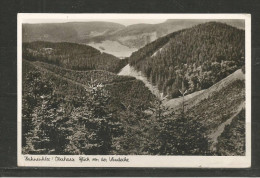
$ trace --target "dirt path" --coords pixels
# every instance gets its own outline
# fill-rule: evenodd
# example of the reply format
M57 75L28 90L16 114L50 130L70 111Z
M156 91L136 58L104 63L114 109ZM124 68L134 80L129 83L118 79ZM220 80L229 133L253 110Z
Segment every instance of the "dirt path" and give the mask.
M216 146L218 141L218 137L222 134L225 128L225 126L229 125L232 121L239 113L245 106L245 102L244 102L242 103L241 103L234 114L227 120L218 127L215 132L211 133L209 136L209 137L212 141L213 142L210 149L214 151L216 150Z

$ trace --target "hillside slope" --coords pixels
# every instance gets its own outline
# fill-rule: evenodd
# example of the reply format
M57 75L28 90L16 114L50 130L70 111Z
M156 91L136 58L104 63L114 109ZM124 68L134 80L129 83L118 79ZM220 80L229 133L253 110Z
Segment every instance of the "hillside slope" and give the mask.
M179 88L181 90L183 82L188 93L192 93L198 91L208 88L219 81L243 66L245 63L244 57L245 49L245 35L244 31L222 23L212 22L198 25L194 27L172 33L153 42L133 53L129 59L130 65L134 67L137 71L141 71L153 85L157 85L160 91L172 98L180 96Z
M245 133L245 111L243 108L240 112L233 117L231 123L225 126L224 130L221 134L217 139L217 142L215 146L216 151L219 155L228 156L232 156L239 155L244 156L245 154L245 146L246 140Z
M53 81L53 86L60 95L61 93L64 97L68 97L70 98L76 96L83 97L86 90L91 81L95 81L103 84L110 93L113 99L112 107L115 107L118 112L122 111L122 108L132 107L134 108L139 107L146 108L150 105L150 101L154 101L155 97L145 86L141 81L137 80L133 77L123 76L119 76L110 72L100 70L82 71L78 71L66 69L53 65L45 63L39 62L30 62L26 60L23 60L23 77L31 71L40 71L46 80L47 81ZM25 81L25 79L22 80Z
M197 105L204 100L208 99L213 93L220 92L224 88L228 86L233 84L235 82L240 81L244 81L245 79L245 75L241 69L239 69L225 78L215 84L207 89L196 92L189 95L187 95L183 98L188 98L184 100L189 104L186 107L187 110ZM179 100L179 98L175 99L168 100L166 103L167 106L170 106L170 104L177 100ZM175 108L181 107L177 105Z
M125 153L127 148L122 146L130 144L125 140L133 138L129 131L130 127L135 132L141 121L140 117L144 116L141 112L150 106L155 97L144 85L141 81L137 80L133 77L119 76L110 72L100 70L96 71L78 71L66 69L58 66L40 62L31 62L23 59L22 64L23 71L22 78L22 128L23 132L22 136L23 154L82 154L79 150L85 150L85 147L92 144L88 142L93 138L88 130L94 126L90 124L97 120L98 124L91 133L97 133L101 123L106 122L110 124L106 131L105 137L102 141L98 140L97 144L107 140L107 134L109 137L110 146L106 149L111 154L121 154ZM73 142L81 141L87 139L86 143L78 145ZM96 152L89 152L89 146L86 153L96 155ZM104 116L105 111L110 118ZM98 115L91 115L94 111ZM131 148L128 153L135 150ZM85 120L87 124L81 124ZM103 91L97 90L102 87Z
M32 61L40 61L45 62L63 67L68 69L79 70L104 70L116 73L126 64L126 60L122 60L112 55L105 53L103 53L96 49L90 46L73 43L69 43L65 42L61 43L53 43L49 42L37 41L38 42L23 43L23 58Z
M235 72L217 83L211 87L185 100L185 114L193 118L201 123L207 129L206 133L211 141L211 150L216 152L216 154L223 155L236 155L236 149L231 149L227 147L222 147L224 143L230 145L233 147L239 147L239 154L244 154L246 150L242 147L245 145L244 134L246 133L239 132L241 133L239 137L236 137L236 131L232 132L233 129L245 129L245 114L243 111L245 107L245 76L241 69ZM178 102L172 109L177 113L181 112L182 108L182 102ZM165 103L166 106L170 107L170 104L177 100L173 99ZM236 122L237 118L239 118L240 122L244 124L238 126ZM227 136L232 139L228 141ZM233 140L236 138L237 142ZM234 127L230 126L233 125Z

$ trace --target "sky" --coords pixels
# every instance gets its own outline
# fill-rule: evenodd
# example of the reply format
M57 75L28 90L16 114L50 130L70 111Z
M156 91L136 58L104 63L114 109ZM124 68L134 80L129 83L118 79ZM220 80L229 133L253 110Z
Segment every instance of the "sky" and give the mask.
M90 20L82 20L84 19L78 20L71 20L63 19L65 20L57 19L58 20L52 19L30 19L32 20L27 20L23 23L57 23L74 22L83 22L98 21L113 22L125 25L126 26L130 25L143 23L152 24L162 23L163 22L167 20L165 19L100 19L94 20L96 19Z

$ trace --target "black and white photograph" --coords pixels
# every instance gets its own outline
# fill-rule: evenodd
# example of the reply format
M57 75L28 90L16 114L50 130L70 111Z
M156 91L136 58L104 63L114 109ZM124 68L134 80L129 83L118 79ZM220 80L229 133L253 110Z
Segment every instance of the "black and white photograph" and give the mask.
M18 166L101 167L233 167L250 167L251 154L251 82L250 15L244 14L50 14L18 14L18 112Z

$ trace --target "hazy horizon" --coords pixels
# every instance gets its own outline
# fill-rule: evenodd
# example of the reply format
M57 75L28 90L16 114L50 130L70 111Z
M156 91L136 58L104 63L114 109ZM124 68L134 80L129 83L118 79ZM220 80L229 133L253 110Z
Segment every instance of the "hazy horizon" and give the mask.
M165 22L168 19L101 19L85 20L79 19L81 20L71 20L63 19L65 20L57 19L32 19L29 21L22 22L25 24L41 24L58 23L62 23L79 22L108 22L117 23L126 26L143 23L148 24L157 24Z

